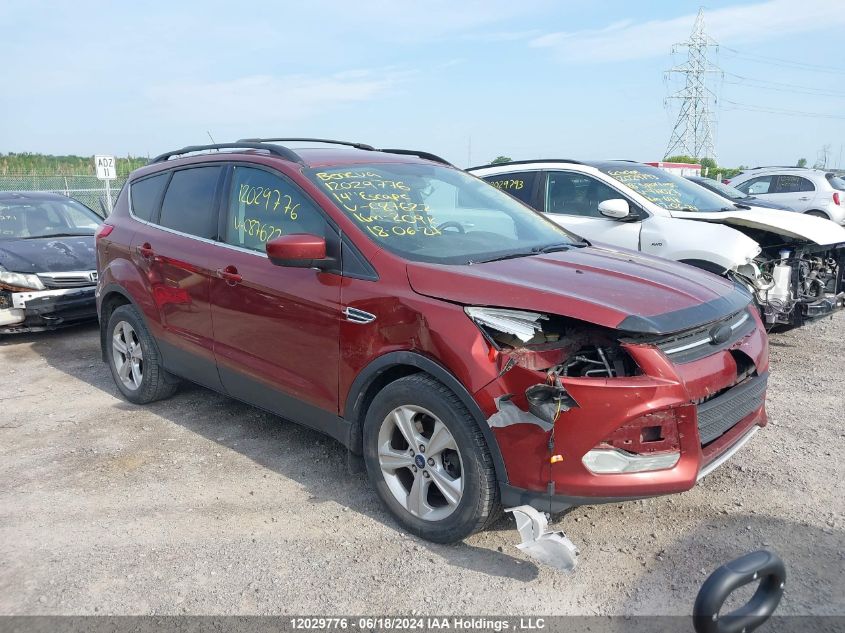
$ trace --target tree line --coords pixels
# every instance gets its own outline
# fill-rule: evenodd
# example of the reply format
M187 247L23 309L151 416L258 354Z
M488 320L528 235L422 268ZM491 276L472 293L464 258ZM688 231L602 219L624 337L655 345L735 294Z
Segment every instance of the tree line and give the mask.
M65 176L96 175L93 156L63 155L55 155L35 153L9 153L0 155L0 175L58 175ZM116 169L118 175L126 175L131 171L146 164L149 159L144 157L125 156L127 157L116 157Z

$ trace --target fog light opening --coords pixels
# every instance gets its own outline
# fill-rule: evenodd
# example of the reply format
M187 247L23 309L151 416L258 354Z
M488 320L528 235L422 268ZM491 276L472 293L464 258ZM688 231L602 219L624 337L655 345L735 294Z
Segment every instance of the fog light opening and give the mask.
M582 462L589 471L595 474L614 474L662 470L674 467L679 462L680 452L663 453L655 455L639 455L616 449L594 449L587 452L582 458Z

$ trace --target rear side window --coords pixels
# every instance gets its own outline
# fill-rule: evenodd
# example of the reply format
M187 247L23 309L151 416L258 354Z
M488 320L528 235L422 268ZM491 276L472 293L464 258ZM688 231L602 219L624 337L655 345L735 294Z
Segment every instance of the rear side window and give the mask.
M845 191L845 177L838 177L832 174L827 174L826 177L829 183L833 188L841 191Z
M130 193L132 213L138 218L145 221L150 221L153 217L156 206L161 198L161 194L166 184L169 173L161 174L133 182L130 186Z
M791 175L779 175L776 193L784 193L807 192L815 190L814 186L810 180L799 176Z
M487 176L482 179L497 188L508 193L527 204L530 204L534 190L535 185L539 176L539 172L538 171L527 172L504 174L499 174L491 176Z
M764 176L762 177L754 178L748 181L736 185L736 188L749 195L755 195L773 193L773 176Z
M221 166L209 166L186 169L174 172L162 203L160 222L162 226L185 233L213 240L217 234L217 218L215 197Z
M304 233L326 237L326 221L322 213L298 187L282 176L260 169L235 166L222 241L232 245L259 251L264 251L266 241L285 234Z

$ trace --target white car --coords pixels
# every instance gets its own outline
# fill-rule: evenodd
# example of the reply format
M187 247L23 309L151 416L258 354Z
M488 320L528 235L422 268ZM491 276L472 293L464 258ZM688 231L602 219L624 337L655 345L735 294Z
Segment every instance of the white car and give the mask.
M468 171L525 202L571 231L591 241L602 242L679 261L734 279L744 285L755 297L768 324L800 325L812 318L828 315L845 304L845 229L829 220L788 212L736 204L700 186L658 168L629 161L593 161L546 160L516 162L472 168Z
M790 210L829 219L841 225L845 225L845 180L831 172L816 169L781 167L759 167L742 172L728 181L730 185L745 193L773 203L782 205Z

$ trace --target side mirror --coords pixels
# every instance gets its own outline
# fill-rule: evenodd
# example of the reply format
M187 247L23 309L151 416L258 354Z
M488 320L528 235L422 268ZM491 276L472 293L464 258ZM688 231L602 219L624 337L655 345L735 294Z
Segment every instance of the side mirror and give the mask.
M267 256L274 265L290 267L311 268L320 268L327 262L326 251L326 243L325 238L310 234L289 234L277 237L268 241L265 246Z
M623 199L609 199L599 203L598 208L599 213L609 218L616 219L623 219L628 217L630 213L630 208L628 202Z

